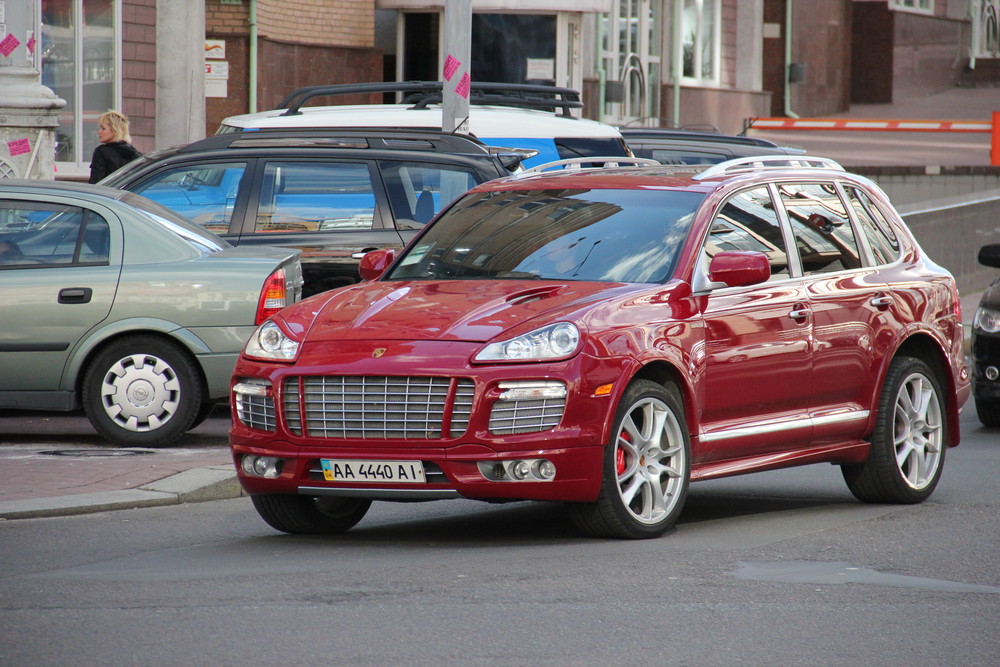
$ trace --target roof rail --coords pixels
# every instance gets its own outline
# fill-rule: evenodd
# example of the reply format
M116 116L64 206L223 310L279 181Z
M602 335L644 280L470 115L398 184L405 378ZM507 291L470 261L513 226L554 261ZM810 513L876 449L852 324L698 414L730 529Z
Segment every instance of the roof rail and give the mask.
M715 164L694 177L697 181L722 175L752 171L760 169L778 169L801 168L826 169L841 171L845 171L841 165L832 159L820 157L796 157L785 155L773 155L769 156L753 156L737 158Z
M558 111L561 116L573 117L570 110L584 107L578 90L545 85L481 82L472 82L469 97L470 105L491 105ZM380 82L301 87L292 92L274 108L287 110L281 115L298 115L305 102L316 97L340 95L391 93L403 94L402 104L414 104L414 108L424 108L429 104L442 102L444 85L441 81L410 81L406 82Z
M525 175L536 173L558 168L582 170L584 164L602 163L602 168L630 165L635 166L651 166L662 167L661 163L656 160L644 158L617 156L591 156L562 159L545 163L528 168L515 175L519 177Z

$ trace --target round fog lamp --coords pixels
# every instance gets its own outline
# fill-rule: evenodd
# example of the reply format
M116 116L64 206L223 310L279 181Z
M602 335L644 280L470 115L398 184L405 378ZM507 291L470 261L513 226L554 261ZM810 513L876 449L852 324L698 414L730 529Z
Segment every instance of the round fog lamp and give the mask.
M244 474L249 475L255 475L254 465L255 467L255 461L257 457L253 456L246 455L241 458L241 468Z
M530 467L528 463L522 460L518 460L512 464L510 470L512 477L518 480L523 480L527 478L530 473Z
M556 470L554 464L550 461L542 459L536 462L534 468L534 475L543 480L550 480L554 478Z

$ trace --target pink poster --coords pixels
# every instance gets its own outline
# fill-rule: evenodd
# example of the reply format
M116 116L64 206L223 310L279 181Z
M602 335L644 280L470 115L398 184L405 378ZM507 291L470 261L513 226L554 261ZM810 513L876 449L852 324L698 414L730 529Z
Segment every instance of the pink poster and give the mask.
M464 73L456 86L455 91L458 95L466 99L469 95L471 83L471 78L468 73Z
M8 33L4 39L0 41L0 55L7 57L20 45L20 41L11 33Z
M451 55L448 55L444 64L444 76L445 80L450 81L459 68L461 63Z
M26 137L21 139L13 140L8 142L8 149L11 156L15 156L29 153L31 149L29 140Z

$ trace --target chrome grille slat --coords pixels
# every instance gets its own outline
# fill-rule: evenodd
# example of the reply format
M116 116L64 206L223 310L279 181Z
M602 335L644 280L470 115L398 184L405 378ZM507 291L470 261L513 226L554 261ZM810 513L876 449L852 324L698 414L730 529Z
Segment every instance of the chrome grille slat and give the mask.
M546 430L557 426L562 417L565 407L565 398L555 399L540 399L504 401L496 401L491 412L489 427L490 432L498 435L534 432Z
M301 378L303 415L299 413L299 378L286 379L284 401L286 422L293 433L322 438L411 439L434 439L461 435L468 427L475 384L469 379L457 379L455 405L451 428L446 436L442 431L442 424L452 383L450 378L432 377L354 376L307 376Z
M272 432L276 431L276 413L273 400L269 397L237 393L236 398L237 415L241 423L251 428Z

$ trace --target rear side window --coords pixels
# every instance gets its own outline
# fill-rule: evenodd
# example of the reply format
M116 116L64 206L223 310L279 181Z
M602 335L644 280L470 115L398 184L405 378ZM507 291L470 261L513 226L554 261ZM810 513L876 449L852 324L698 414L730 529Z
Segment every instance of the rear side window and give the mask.
M246 168L246 162L226 162L222 163L201 163L165 169L154 174L129 190L146 197L180 214L204 228L219 234L228 232L241 181Z
M859 244L856 238L845 207L834 184L830 183L780 184L779 189L781 199L787 213L800 257L804 275L812 275L858 268L862 266Z
M898 259L900 253L899 242L891 226L881 212L867 194L861 190L853 187L847 187L848 200L854 212L863 234L866 236L877 264L889 264Z
M110 234L108 223L104 218L91 211L77 207L49 203L0 200L0 269L11 268L42 267L52 265L108 265Z
M397 226L401 229L420 229L440 210L480 182L475 173L470 170L429 163L390 161L381 161L380 169Z
M266 165L261 185L255 228L256 233L281 232L307 232L366 229L373 228L376 203L371 171L367 163L327 163L305 161L301 162L270 162Z

